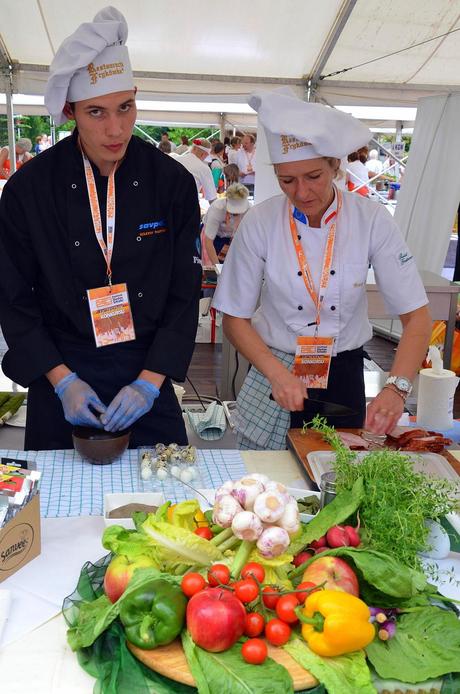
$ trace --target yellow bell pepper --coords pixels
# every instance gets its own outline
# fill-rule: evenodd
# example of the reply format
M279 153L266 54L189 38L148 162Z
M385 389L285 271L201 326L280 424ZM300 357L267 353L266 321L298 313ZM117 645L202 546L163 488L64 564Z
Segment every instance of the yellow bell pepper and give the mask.
M375 628L370 622L370 611L366 604L358 598L348 593L338 590L323 590L312 593L307 597L302 612L299 611L299 617L302 623L302 635L312 651L321 656L332 657L355 651L366 647L375 638Z

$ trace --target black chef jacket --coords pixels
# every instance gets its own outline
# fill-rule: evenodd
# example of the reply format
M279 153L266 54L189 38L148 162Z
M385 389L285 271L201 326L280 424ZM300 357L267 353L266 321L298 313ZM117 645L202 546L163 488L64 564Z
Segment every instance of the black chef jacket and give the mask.
M133 136L128 146L126 156L116 172L116 211L114 247L112 259L112 283L127 282L136 335L136 341L100 348L95 347L86 290L106 284L106 265L94 232L81 153L77 146L77 131L19 169L6 184L0 202L0 323L9 348L2 362L4 373L14 381L29 388L30 402L39 385L42 398L49 391L47 406L57 401L68 441L71 433L62 415L62 407L43 375L58 364L66 363L85 381L85 371L93 381L88 380L106 405L122 386L135 379L142 368L163 374L176 380L184 380L194 347L201 280L199 244L199 210L194 179L184 167L149 144ZM93 166L104 222L106 179ZM151 413L158 415L162 401L172 390L168 381ZM120 374L106 367L109 356L112 364L120 364ZM99 375L99 384L94 383L94 372Z

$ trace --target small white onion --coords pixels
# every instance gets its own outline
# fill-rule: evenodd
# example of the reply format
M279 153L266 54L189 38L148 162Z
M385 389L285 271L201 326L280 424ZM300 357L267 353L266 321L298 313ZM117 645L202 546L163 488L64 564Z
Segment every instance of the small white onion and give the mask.
M141 478L146 481L150 479L152 476L152 472L150 468L151 467L143 467L141 470Z
M180 477L180 467L177 465L173 465L170 469L170 474L174 477Z
M263 522L270 523L274 523L278 521L284 513L286 502L283 495L275 491L268 492L264 492L257 497L254 503L254 513L256 513Z
M235 497L245 510L251 511L254 505L255 499L264 491L264 487L262 483L250 477L244 477L234 483L231 494Z
M289 499L289 494L287 489L285 485L274 480L270 480L265 486L265 491L275 491L282 495L285 498L286 504Z
M254 479L260 482L265 486L270 480L270 479L267 475L260 473L251 473L247 475L245 475L245 479Z
M236 537L242 540L256 541L263 531L263 525L259 518L253 513L249 511L242 511L234 516L231 526L233 532Z
M230 480L228 480L215 491L215 500L225 495L231 494L233 487L234 482Z
M161 468L157 471L156 475L159 480L162 481L166 480L168 477L168 473L166 469L162 468Z
M277 526L271 526L264 529L257 542L257 547L261 555L267 558L273 558L278 556L284 552L288 548L290 541L289 535L284 529Z
M281 527L287 531L289 535L293 535L299 530L300 526L300 520L298 506L297 501L292 496L286 505L285 510L278 523Z
M191 479L196 479L196 478L198 474L197 469L194 467L196 466L190 466L187 468L190 473L191 477Z
M229 494L220 497L215 501L213 509L213 523L217 524L224 528L230 527L235 516L235 515L243 510L241 506L235 498Z

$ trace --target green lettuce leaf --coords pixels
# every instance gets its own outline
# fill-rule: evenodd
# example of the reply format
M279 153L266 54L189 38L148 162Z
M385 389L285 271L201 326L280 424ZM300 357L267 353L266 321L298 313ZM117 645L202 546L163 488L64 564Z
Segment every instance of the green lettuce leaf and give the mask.
M367 665L364 651L356 651L352 653L340 656L328 658L322 657L316 654L300 639L296 638L288 642L283 647L295 661L311 673L326 687L328 694L377 694L377 690L372 683L371 674Z
M171 519L170 521L172 525L184 528L192 532L196 529L196 523L194 519L195 516L200 509L199 502L195 499L181 502L175 505L172 510ZM164 520L162 519L157 519L158 520Z
M293 694L294 690L291 676L285 668L268 657L263 664L256 666L246 663L241 656L241 642L237 642L232 648L220 653L210 653L195 645L188 633L185 629L182 633L182 643L188 664L196 682L199 694L264 694Z
M100 636L119 615L120 607L124 600L129 597L134 590L155 578L162 578L173 583L178 583L182 579L165 574L154 568L138 568L137 569L124 592L117 602L111 603L104 593L95 600L80 602L78 616L72 627L68 629L67 634L68 643L73 651L92 645L99 635Z
M322 536L333 526L341 523L348 519L359 507L363 497L364 491L362 478L358 477L350 491L342 491L313 518L309 523L301 524L301 533L292 540L289 546L289 552L294 555L298 554L301 550L308 546L313 540L317 540Z
M418 683L453 672L460 672L460 622L453 612L433 606L429 606L418 611L404 614L398 620L395 636L384 643L376 638L366 649L367 656L380 677L384 679L396 679L410 683Z
M152 542L150 542L144 533L133 530L129 530L120 525L113 525L106 528L103 534L102 541L103 546L114 554L126 556L130 561L134 560L141 555L148 556L156 561L155 548Z
M161 521L156 521L151 515L142 526L143 531L155 549L155 557L166 571L171 566L175 566L179 563L189 566L199 565L206 566L214 562L222 561L224 555L215 545L190 531Z

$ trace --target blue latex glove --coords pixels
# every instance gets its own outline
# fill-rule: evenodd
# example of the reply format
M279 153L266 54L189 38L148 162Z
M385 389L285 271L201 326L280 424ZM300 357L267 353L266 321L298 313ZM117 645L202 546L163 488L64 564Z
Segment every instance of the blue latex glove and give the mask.
M102 428L102 424L99 418L90 410L89 405L97 412L102 413L106 412L106 408L92 388L85 382L78 377L76 373L72 372L59 381L55 387L55 392L61 400L66 420L74 425Z
M138 379L121 389L109 405L105 414L100 418L105 430L110 431L117 431L129 428L134 422L151 409L155 400L160 394L160 390L154 385L148 381L142 379Z

